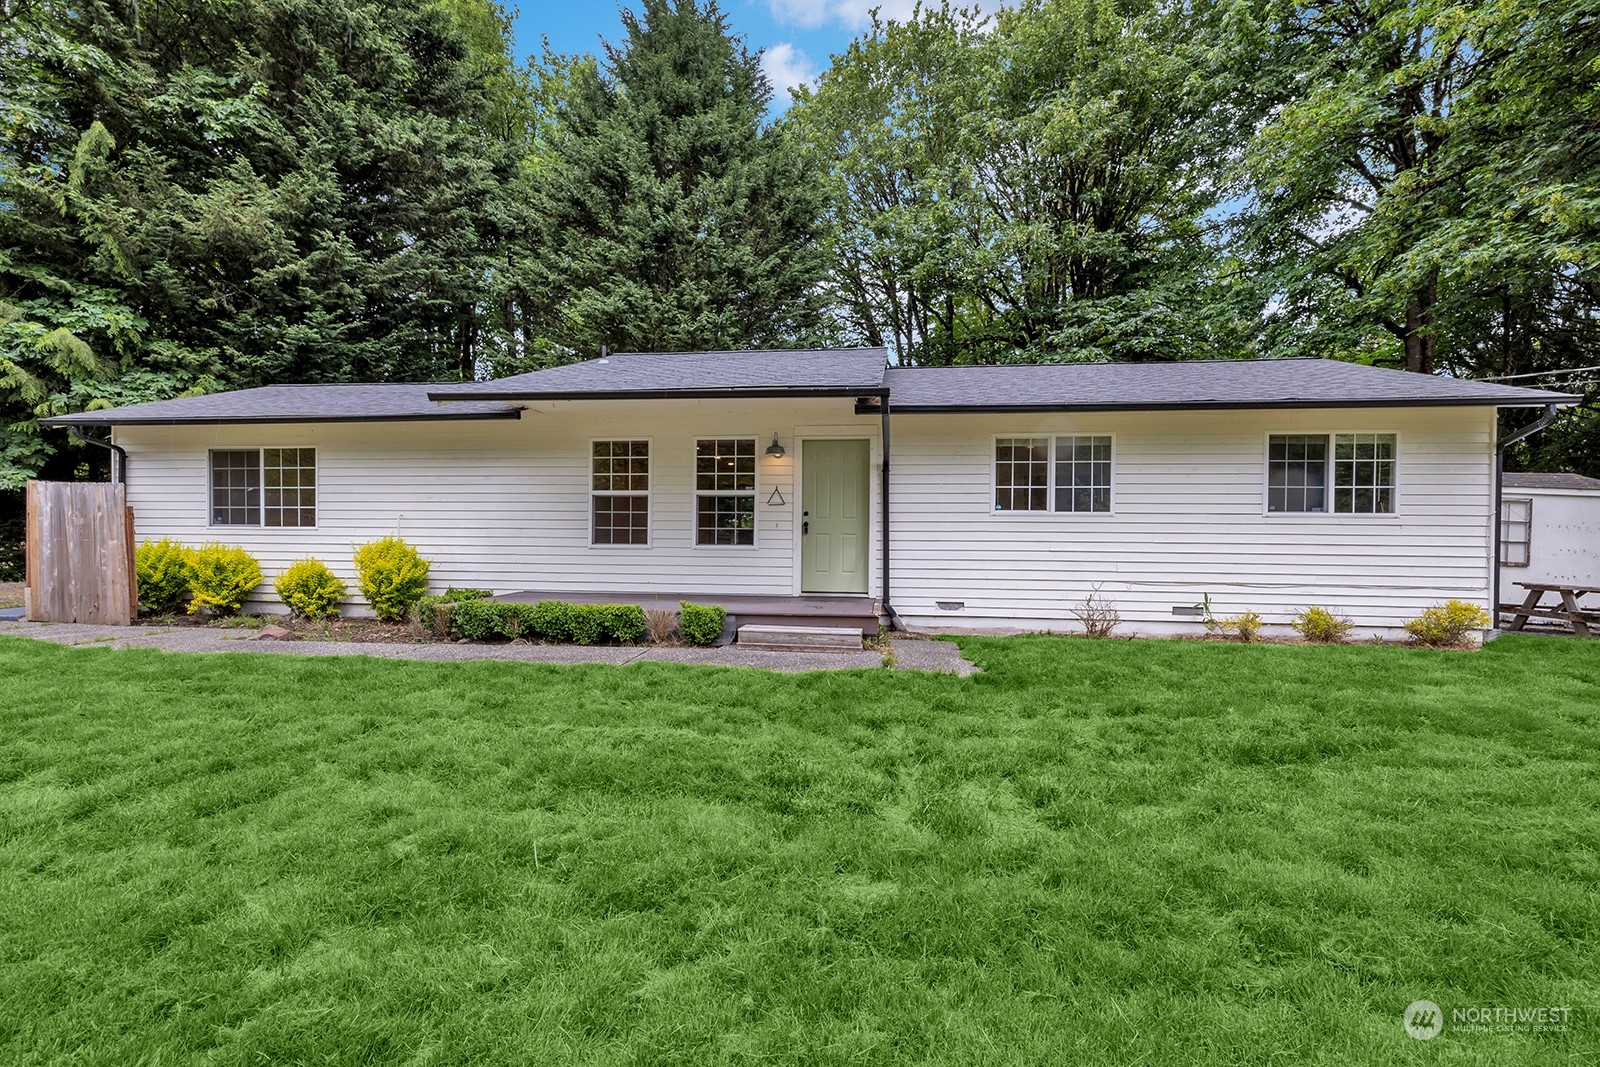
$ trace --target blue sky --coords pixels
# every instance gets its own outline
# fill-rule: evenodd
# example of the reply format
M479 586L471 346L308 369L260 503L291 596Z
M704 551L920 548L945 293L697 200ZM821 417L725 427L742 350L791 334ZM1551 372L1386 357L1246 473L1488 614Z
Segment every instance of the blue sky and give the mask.
M723 0L723 7L735 32L744 34L751 48L765 51L764 64L775 89L775 109L782 110L788 103L787 87L812 78L828 65L830 55L843 50L851 39L868 26L870 9L880 7L885 18L907 16L913 7L911 0ZM622 37L617 0L524 0L516 20L519 59L539 53L541 34L548 36L553 47L560 52L598 52L600 38L615 41Z

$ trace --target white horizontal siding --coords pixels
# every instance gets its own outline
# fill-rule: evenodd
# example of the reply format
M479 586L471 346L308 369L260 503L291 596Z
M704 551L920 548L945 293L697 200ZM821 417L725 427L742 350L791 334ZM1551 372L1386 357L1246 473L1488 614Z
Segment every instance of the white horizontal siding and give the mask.
M1344 612L1367 631L1384 631L1451 596L1487 604L1493 423L1485 409L894 417L893 602L903 619L922 626L1072 628L1071 610L1096 586L1119 606L1130 632L1194 631L1197 624L1171 614L1208 593L1218 614L1254 610L1278 625L1311 603ZM878 418L854 415L848 399L729 402L537 403L518 421L227 427L123 428L116 438L130 453L129 491L139 538L218 539L243 545L261 558L269 579L302 555L316 555L349 580L354 545L392 531L412 541L433 563L434 584L559 591L654 590L710 595L799 593L797 457L804 437L854 437L872 440L872 593L878 590ZM1400 435L1398 514L1390 516L1265 515L1263 493L1268 432L1393 432ZM1113 515L996 515L992 509L992 443L994 436L1110 432L1114 437ZM207 526L207 450L297 445L318 448L318 526L314 530ZM776 432L789 455L758 461L756 548L694 547L693 455L696 437L754 436L761 454ZM591 438L652 441L652 545L646 549L589 545L588 449ZM964 601L960 612L940 611L935 601ZM785 504L766 503L776 487Z
M853 415L851 399L833 400L722 402L543 403L532 405L519 421L121 428L116 439L130 454L128 493L139 539L170 537L191 544L213 539L243 546L260 558L269 583L261 591L269 602L270 579L303 555L315 555L353 584L353 546L388 533L398 533L432 561L433 586L470 585L505 591L663 591L707 595L798 593L796 457L803 437L853 437L873 440L872 589L877 589L878 418ZM208 449L310 445L317 447L318 523L314 530L208 525ZM757 543L754 547L706 547L694 545L694 462L697 437L753 437L758 440ZM590 546L590 440L643 438L651 441L651 543L649 547ZM775 433L789 453L779 460L763 455ZM785 503L767 503L776 488Z
M1349 615L1365 632L1388 632L1432 604L1454 597L1486 605L1491 528L1492 413L1484 408L1041 415L896 416L893 428L894 461L891 493L892 603L903 619L924 627L1075 628L1072 610L1096 587L1120 609L1127 632L1196 632L1199 624L1171 612L1209 596L1218 615L1254 610L1279 627L1310 604ZM1398 513L1385 516L1267 515L1263 506L1267 434L1375 432L1399 434ZM1113 514L998 514L993 511L993 438L1064 434L1113 434ZM940 610L939 601L964 603L960 611Z

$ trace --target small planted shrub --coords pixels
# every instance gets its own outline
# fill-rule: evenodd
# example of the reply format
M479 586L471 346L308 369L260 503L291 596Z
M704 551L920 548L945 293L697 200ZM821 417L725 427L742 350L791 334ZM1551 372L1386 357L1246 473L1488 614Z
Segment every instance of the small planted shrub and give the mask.
M642 639L649 630L644 610L636 605L617 605L605 605L607 611L606 628L609 639L621 644L632 644Z
M1247 611L1237 616L1227 617L1207 617L1206 628L1208 632L1219 633L1236 638L1243 643L1251 643L1259 638L1263 622L1259 614L1254 611Z
M205 609L221 615L235 615L254 589L262 583L262 573L258 561L240 546L229 546L211 541L193 552L188 612L193 614Z
M160 615L175 612L188 594L193 575L193 551L185 546L170 539L165 538L154 542L146 540L135 552L135 571L139 602L148 610Z
M424 631L435 637L446 637L450 632L451 612L456 603L455 599L447 595L432 594L420 597L414 607L414 611L417 621Z
M450 613L450 631L471 640L508 640L519 636L522 630L522 617L518 609L524 605L507 604L484 600L466 600L455 603Z
M1404 628L1415 643L1430 647L1459 647L1467 644L1468 635L1474 631L1487 628L1491 623L1490 615L1479 606L1458 600L1450 600L1445 605L1427 608L1419 617L1404 624Z
M677 613L662 609L651 609L644 612L648 635L651 642L659 644L670 642L677 632Z
M1072 609L1072 614L1083 627L1086 636L1099 638L1110 637L1121 622L1120 613L1116 605L1101 595L1099 586L1096 585L1082 603Z
M332 618L338 615L338 605L347 595L349 587L320 560L309 557L298 561L274 580L274 589L279 597L295 616L310 619Z
M360 592L369 602L380 621L403 622L426 591L430 564L408 543L396 536L388 536L357 547L354 557Z
M1315 643L1339 643L1345 641L1354 625L1350 619L1335 615L1326 609L1314 606L1306 609L1293 619L1289 625L1307 641Z
M643 609L629 605L577 605L554 601L543 601L536 604L502 603L480 600L466 600L449 604L448 631L471 640L503 640L534 636L589 645L610 641L629 643L636 641L646 633ZM436 598L425 598L425 603Z
M533 605L530 621L533 631L543 638L553 641L565 641L572 640L572 614L574 606L564 602L554 601L540 601Z
M600 643L607 636L609 616L608 608L604 605L579 604L571 606L569 621L571 640L582 645L592 645Z
M696 605L685 601L680 603L678 628L683 639L691 645L702 646L712 645L721 635L726 621L726 610L718 605Z
M443 599L453 602L488 599L494 595L491 590L474 588L448 587L442 595Z

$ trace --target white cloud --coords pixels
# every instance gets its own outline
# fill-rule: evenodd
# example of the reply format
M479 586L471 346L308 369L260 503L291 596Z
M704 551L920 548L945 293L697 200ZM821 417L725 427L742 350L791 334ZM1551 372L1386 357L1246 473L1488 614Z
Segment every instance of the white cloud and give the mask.
M780 92L793 89L801 85L812 85L820 73L807 55L791 43L783 42L770 47L763 52L761 59L762 68L773 85ZM788 103L780 96L780 109Z
M913 13L917 0L769 0L769 6L775 19L782 23L813 29L829 23L837 23L851 30L861 30L870 25L870 13L873 8L879 8L882 20L904 21Z

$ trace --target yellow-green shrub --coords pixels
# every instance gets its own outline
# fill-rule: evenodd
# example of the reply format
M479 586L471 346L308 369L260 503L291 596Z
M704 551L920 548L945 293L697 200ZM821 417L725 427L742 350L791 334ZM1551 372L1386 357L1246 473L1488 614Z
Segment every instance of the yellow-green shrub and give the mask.
M1255 641L1259 636L1264 621L1256 611L1247 611L1237 616L1216 618L1208 617L1205 623L1208 632L1225 634L1237 637L1241 642L1248 643Z
M1350 619L1335 615L1326 609L1314 606L1306 609L1289 624L1307 641L1317 643L1338 643L1344 641L1355 625Z
M192 614L206 609L222 615L236 614L250 593L263 581L259 562L240 546L229 546L210 541L192 554L191 598L187 611Z
M404 621L427 588L430 565L413 547L398 537L388 536L358 547L354 556L360 591L372 606L379 620L394 622Z
M180 543L164 538L154 542L147 540L138 547L135 556L135 570L139 602L149 611L160 614L175 612L188 594L193 574L193 551Z
M1467 643L1467 637L1472 631L1486 629L1491 623L1490 615L1479 606L1454 599L1443 605L1428 608L1419 617L1404 624L1404 628L1415 643L1432 647L1457 647Z
M348 586L318 559L308 557L298 561L274 580L274 588L280 598L293 614L306 618L330 618L338 615L337 604L347 596Z

